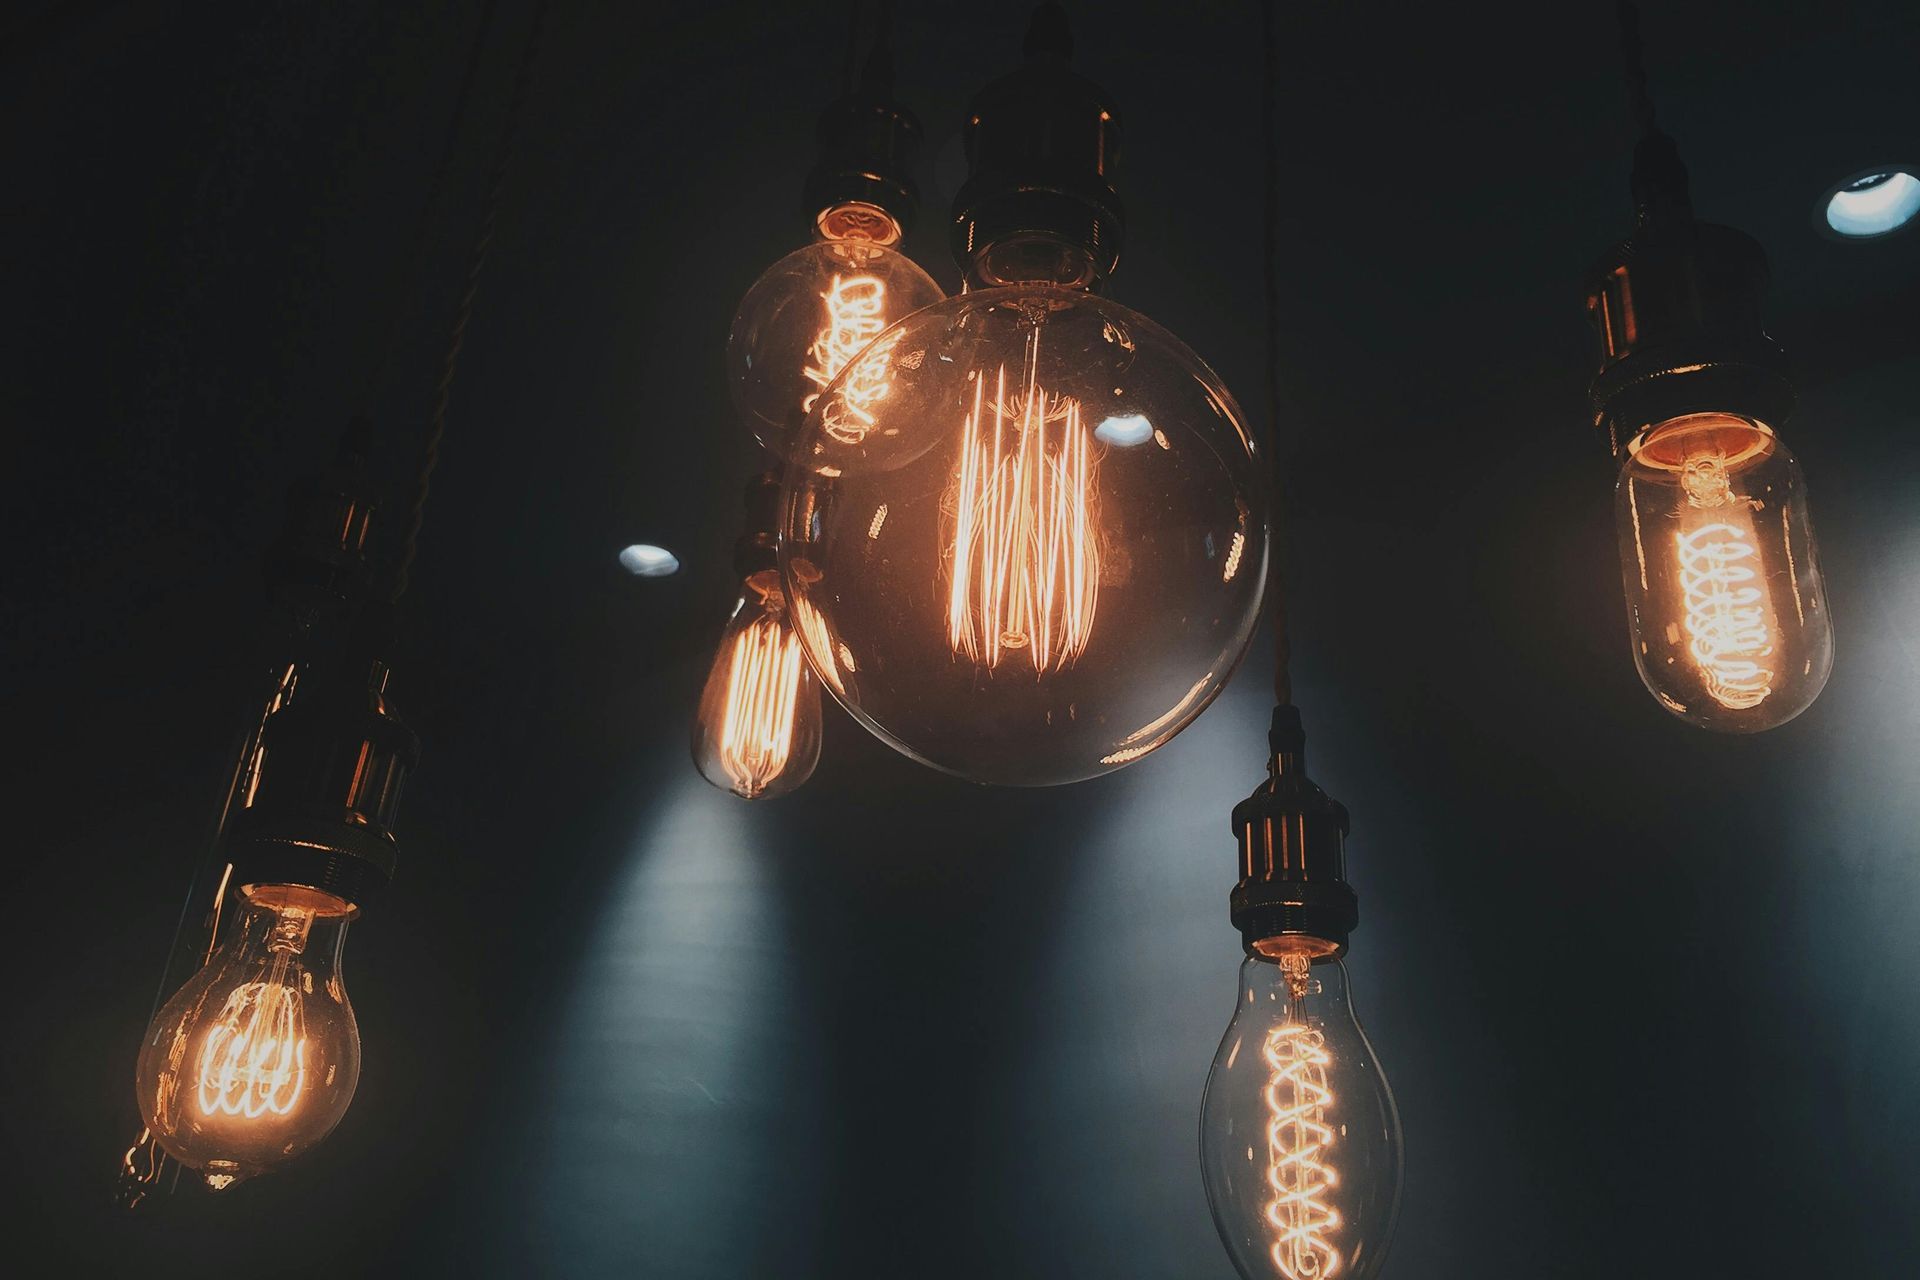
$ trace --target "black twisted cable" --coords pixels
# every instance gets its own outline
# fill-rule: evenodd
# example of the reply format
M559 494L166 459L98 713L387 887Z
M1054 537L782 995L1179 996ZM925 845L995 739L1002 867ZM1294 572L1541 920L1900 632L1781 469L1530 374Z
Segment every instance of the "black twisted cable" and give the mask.
M1271 452L1271 535L1267 589L1274 632L1274 692L1277 705L1292 705L1290 667L1291 645L1285 582L1285 474L1281 456L1280 423L1282 394L1279 346L1279 320L1281 308L1280 235L1281 182L1277 115L1278 111L1279 44L1275 0L1261 0L1264 71L1262 93L1265 194L1264 221L1264 266L1267 411Z
M467 270L436 389L434 404L407 513L405 528L395 561L389 599L397 602L408 588L433 472L436 468L446 428L451 391L487 258L496 230L501 199L519 135L549 7L547 0L541 0L536 9L514 78L510 103L497 145L476 237L469 254Z
M1644 134L1654 129L1654 106L1649 94L1647 73L1644 62L1644 47L1640 31L1639 7L1630 0L1618 0L1617 16L1620 33L1620 49L1629 97L1629 109L1637 135Z

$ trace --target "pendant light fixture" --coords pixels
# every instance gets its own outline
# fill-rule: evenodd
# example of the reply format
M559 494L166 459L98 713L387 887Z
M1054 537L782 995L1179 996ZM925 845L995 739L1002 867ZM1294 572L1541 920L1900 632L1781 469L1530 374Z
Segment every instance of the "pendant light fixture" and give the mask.
M826 387L869 342L896 321L945 297L937 283L898 248L913 222L919 196L911 168L922 130L916 117L895 100L888 25L891 3L882 5L880 31L855 83L825 109L817 124L818 157L806 180L803 206L813 241L771 266L746 293L730 326L726 360L733 403L746 426L775 455L786 458L801 424ZM853 406L864 413L887 394L885 385L869 385Z
M1243 954L1230 1022L1209 1071L1201 1112L1200 1147L1204 1188L1217 1230L1238 1272L1246 1280L1369 1280L1379 1274L1396 1224L1402 1177L1401 1129L1395 1104L1381 1065L1356 1017L1343 959L1358 918L1358 898L1344 877L1348 811L1307 777L1303 722L1292 701L1287 603L1277 554L1268 586L1275 636L1274 694L1267 779L1231 813L1241 873L1230 899L1230 918L1241 934ZM1263 97L1266 192L1265 270L1269 416L1275 427L1272 481L1276 530L1284 504L1279 442L1279 176L1276 98L1279 60L1275 5L1262 5L1266 79Z
M1150 320L1095 293L1119 262L1124 220L1112 179L1120 131L1111 97L1069 67L1072 43L1064 13L1052 2L1035 10L1021 67L976 97L964 130L971 175L955 200L951 243L968 288L883 332L820 394L789 457L780 556L789 601L819 623L801 631L812 665L852 715L889 745L926 764L980 782L1026 785L1069 783L1127 765L1165 744L1208 706L1237 665L1256 623L1267 551L1265 501L1254 444L1230 392L1192 350Z
M1599 339L1600 371L1590 390L1594 417L1619 461L1616 516L1633 657L1644 683L1661 706L1690 723L1722 732L1752 732L1780 725L1807 708L1824 687L1833 663L1831 623L1803 476L1779 432L1796 403L1783 352L1760 326L1768 264L1759 244L1739 231L1694 218L1686 169L1671 138L1656 126L1642 61L1637 9L1622 2L1619 13L1638 135L1632 177L1636 230L1601 259L1588 281L1588 310Z
M449 410L451 389L489 249L546 16L546 4L537 7L522 51L403 523L380 582L369 567L374 505L364 477L369 434L364 413L350 429L334 471L297 493L290 528L269 565L296 622L296 644L236 770L219 841L220 874L205 936L176 939L196 956L190 975L152 1017L136 1063L136 1098L147 1128L122 1161L119 1201L134 1206L163 1184L169 1161L197 1170L214 1191L274 1169L322 1142L346 1113L359 1079L361 1045L341 966L347 926L380 897L396 867L394 823L403 784L418 760L419 741L391 710L386 694L396 606L407 588ZM421 219L424 232L443 184L472 77L491 22L491 7L477 35L444 158Z
M697 769L707 781L746 800L769 798L795 790L811 776L820 753L822 711L819 687L805 660L796 623L779 580L773 529L779 493L778 472L767 471L750 480L745 496L749 530L736 544L734 567L741 580L740 594L723 633L705 685L693 727L692 753Z
M921 128L912 113L894 100L887 6L882 7L881 26L858 79L818 120L818 158L806 181L804 206L815 241L777 262L750 288L733 320L727 350L730 389L743 423L775 457L786 457L800 424L828 384L893 321L945 297L931 277L897 249L917 210L917 188L910 171ZM778 571L776 548L781 469L758 474L746 488L747 528L735 546L734 568L741 581L737 601L722 634L693 723L691 756L702 778L746 800L770 798L795 790L810 777L819 757L822 713L818 682L806 659L801 636L819 620L785 590ZM864 412L886 397L885 384L865 386L859 400Z

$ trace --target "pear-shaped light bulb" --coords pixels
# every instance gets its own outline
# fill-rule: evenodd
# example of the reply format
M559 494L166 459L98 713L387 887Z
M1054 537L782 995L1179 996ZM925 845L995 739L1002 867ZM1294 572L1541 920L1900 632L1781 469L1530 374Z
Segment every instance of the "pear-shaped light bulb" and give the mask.
M261 885L245 887L227 936L202 969L165 1003L148 1028L137 1065L136 1086L142 1117L161 1147L181 1164L199 1170L215 1190L266 1171L312 1148L332 1131L352 1100L360 1069L359 1034L341 973L341 952L354 908L332 895L297 886Z

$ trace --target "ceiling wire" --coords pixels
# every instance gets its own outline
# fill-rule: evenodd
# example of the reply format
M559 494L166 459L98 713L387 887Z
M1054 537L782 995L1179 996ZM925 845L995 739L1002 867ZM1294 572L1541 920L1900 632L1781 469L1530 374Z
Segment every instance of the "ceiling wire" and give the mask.
M497 0L486 0L468 55L446 130L439 159L428 186L403 258L396 264L389 292L387 333L364 389L358 416L370 420L372 405L385 387L405 328L404 303L420 296L428 238L440 217L448 178L458 150L481 57L488 44L497 11Z
M1269 563L1266 587L1274 633L1274 695L1278 706L1292 705L1293 692L1290 673L1291 645L1284 564L1286 548L1286 508L1280 430L1282 394L1279 343L1279 320L1281 308L1280 257L1281 184L1277 114L1280 55L1275 0L1261 0L1264 69L1262 95L1264 170L1264 254L1266 393L1271 457L1271 494Z
M497 144L476 237L469 254L466 274L435 392L434 403L409 504L402 538L395 561L389 599L397 602L408 587L431 484L447 425L450 397L483 272L496 230L501 199L521 128L549 7L548 0L539 0L512 83L510 102Z
M1648 88L1648 78L1644 62L1644 48L1640 30L1639 7L1630 0L1618 0L1617 15L1620 34L1620 48L1629 94L1629 110L1637 134L1650 133L1655 128L1654 107Z

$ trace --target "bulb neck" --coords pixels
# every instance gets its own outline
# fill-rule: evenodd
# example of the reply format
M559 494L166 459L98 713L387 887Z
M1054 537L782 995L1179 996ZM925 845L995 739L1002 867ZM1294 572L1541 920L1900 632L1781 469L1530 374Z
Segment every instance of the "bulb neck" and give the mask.
M1768 281L1767 259L1759 243L1736 229L1694 220L1683 200L1656 194L1666 189L1656 182L1648 199L1641 201L1641 225L1600 260L1588 277L1587 306L1597 339L1599 371L1589 391L1594 420L1616 455L1646 426L1690 413L1722 411L1779 425L1791 414L1796 399L1784 352L1762 327L1762 306Z
M1023 66L989 85L971 103L963 135L970 175L952 206L951 247L962 273L973 287L1034 283L1093 287L1116 269L1124 234L1124 210L1111 176L1121 146L1117 112L1105 90L1071 70L1072 39L1063 10L1051 3L1038 6L1028 32Z
M1273 959L1304 957L1307 961L1341 956L1358 921L1358 897L1345 880L1344 841L1350 829L1349 812L1308 777L1305 770L1305 733L1296 707L1275 707L1270 734L1269 778L1233 810L1232 824L1239 846L1240 879L1230 897L1230 913L1248 954Z

